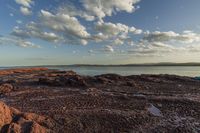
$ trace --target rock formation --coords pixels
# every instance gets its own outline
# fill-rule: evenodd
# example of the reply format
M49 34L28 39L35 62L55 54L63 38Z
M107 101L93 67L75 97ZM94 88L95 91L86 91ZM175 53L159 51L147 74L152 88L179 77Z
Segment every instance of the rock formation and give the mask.
M50 131L50 130L47 129L47 127L43 126L46 123L50 123L50 119L46 118L42 116L36 115L38 114L28 113L22 113L19 111L13 108L8 107L7 105L2 102L0 102L0 131L3 133L46 133Z

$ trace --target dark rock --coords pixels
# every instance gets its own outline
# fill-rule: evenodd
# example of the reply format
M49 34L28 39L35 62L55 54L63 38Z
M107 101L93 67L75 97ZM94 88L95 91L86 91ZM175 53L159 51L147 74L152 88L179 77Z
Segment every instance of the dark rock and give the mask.
M43 78L39 78L39 79L38 83L42 85L43 83L43 85L58 86L64 86L79 87L86 87L87 85L86 81L81 76L75 75L71 76L71 75L69 76L61 76L54 78L49 78L47 77Z

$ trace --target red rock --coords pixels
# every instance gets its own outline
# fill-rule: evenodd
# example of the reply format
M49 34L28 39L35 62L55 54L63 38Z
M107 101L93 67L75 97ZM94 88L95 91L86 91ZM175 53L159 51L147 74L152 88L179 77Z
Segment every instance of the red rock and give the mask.
M3 94L8 93L12 91L14 87L10 84L4 84L0 86L0 94Z
M12 119L12 113L9 107L3 103L1 101L0 104L0 129L5 125L10 123Z
M49 69L47 68L21 68L17 69L13 69L5 70L0 70L0 75L6 75L18 73L29 73L37 71L46 71Z
M44 116L40 116L36 114L30 113L22 113L19 111L13 108L9 108L8 106L1 102L0 103L0 132L7 133L45 133L50 131L45 127L39 124L42 124L49 120L50 119L45 118Z

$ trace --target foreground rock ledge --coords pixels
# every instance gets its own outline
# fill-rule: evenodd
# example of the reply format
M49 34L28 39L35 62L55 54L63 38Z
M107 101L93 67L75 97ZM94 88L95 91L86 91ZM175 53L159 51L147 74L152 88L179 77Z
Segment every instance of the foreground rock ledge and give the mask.
M43 133L50 132L50 130L49 130L44 126L43 125L50 122L50 119L44 118L46 117L41 116L31 113L22 113L17 110L13 108L8 107L7 105L2 102L0 102L0 131L3 133Z
M107 74L96 76L81 76L72 71L65 71L49 70L45 68L28 68L26 69L17 69L0 71L0 102L0 127L1 132L6 133L14 132L19 133L41 133L45 132L60 133L80 133L84 132L91 133L111 133L132 132L153 133L157 132L168 133L200 133L200 82L198 78L186 77L182 77L174 75L142 75L122 76L114 74ZM31 113L22 113L24 112L33 112Z

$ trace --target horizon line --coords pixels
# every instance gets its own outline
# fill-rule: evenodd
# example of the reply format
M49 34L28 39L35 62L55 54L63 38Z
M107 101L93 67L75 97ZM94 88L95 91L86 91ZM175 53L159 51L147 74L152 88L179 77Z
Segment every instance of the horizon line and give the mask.
M200 62L184 62L180 63L174 62L159 62L157 63L137 63L121 64L67 64L69 65L65 64L57 64L59 65L54 64L44 65L45 64L41 65L12 65L4 66L0 66L0 68L13 67L44 67L59 66L185 66L183 65L188 66L200 66Z

